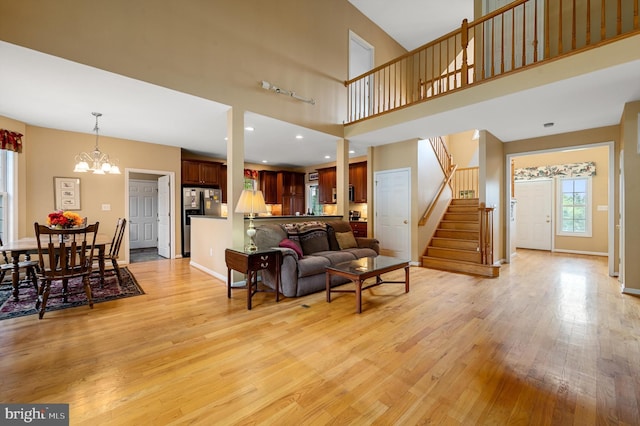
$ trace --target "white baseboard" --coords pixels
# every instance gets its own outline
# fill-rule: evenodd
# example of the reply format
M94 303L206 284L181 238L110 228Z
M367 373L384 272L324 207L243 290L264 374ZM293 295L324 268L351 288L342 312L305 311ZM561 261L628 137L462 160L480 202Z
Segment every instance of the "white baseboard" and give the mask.
M625 287L623 287L622 292L623 294L627 294L631 295L640 296L640 289L631 288Z
M570 250L558 249L554 249L553 252L560 253L575 254L586 255L601 256L608 257L608 253L604 252L594 252L582 251Z
M192 261L190 261L190 266L192 266L220 280L224 283L226 284L227 280L227 276L226 275L222 275L199 264Z

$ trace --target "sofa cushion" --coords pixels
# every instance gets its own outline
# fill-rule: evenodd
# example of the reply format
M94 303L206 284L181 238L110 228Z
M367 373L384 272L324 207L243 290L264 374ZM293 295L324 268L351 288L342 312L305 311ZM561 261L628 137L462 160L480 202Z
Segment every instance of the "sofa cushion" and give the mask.
M321 251L329 250L329 245L326 226L323 222L305 222L297 224L298 236L304 255L309 255Z
M347 250L343 251L327 251L317 252L311 257L323 257L329 260L331 265L335 265L339 263L351 261L356 259L355 255Z
M320 256L308 256L298 260L298 277L305 277L314 275L319 274L324 274L327 266L330 266L330 260L324 257Z
M348 252L355 256L358 259L365 257L375 257L379 254L374 250L375 249L364 247L360 248L351 248L343 250L344 252Z
M279 244L279 247L289 248L293 250L297 253L298 257L301 258L303 257L303 253L302 248L299 243L288 238L284 238Z
M342 250L350 248L357 248L358 246L352 231L346 232L336 232L336 238L340 249Z

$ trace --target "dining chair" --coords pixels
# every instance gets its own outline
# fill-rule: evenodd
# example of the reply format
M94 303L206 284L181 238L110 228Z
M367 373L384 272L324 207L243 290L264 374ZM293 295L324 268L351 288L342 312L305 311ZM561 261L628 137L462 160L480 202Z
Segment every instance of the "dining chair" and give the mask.
M123 218L119 218L117 222L115 231L112 240L110 244L109 251L105 256L105 262L110 259L116 276L119 284L120 285L124 284L123 283L121 272L118 263L119 252L123 239L127 221Z
M81 278L90 309L93 308L92 294L89 279L92 269L95 243L99 222L82 228L60 229L52 229L45 225L40 225L36 222L34 226L38 249L40 283L36 308L39 312L39 318L42 319L44 315L51 288L52 282L62 282L62 297L67 301L68 291L68 280L72 278Z
M31 280L37 295L38 291L38 282L37 273L39 269L38 262L37 260L26 259L18 262L18 268L21 270L25 270L25 279ZM6 251L2 251L1 253L4 263L0 265L0 283L3 283L7 273L13 272L15 265L9 258ZM2 240L0 237L0 246L4 245Z

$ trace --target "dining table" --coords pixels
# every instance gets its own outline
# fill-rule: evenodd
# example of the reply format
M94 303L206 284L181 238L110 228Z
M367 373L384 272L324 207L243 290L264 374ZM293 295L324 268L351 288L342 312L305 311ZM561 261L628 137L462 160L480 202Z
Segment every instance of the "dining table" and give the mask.
M25 256L25 260L30 260L30 255L38 253L38 245L36 237L26 237L21 239L5 242L0 246L0 250L9 253L13 264L12 275L13 296L15 300L19 300L19 281L20 269L19 264L21 256ZM106 234L97 234L94 246L94 250L98 250L98 259L100 274L100 279L101 285L104 285L105 257L106 246L111 243L113 237Z

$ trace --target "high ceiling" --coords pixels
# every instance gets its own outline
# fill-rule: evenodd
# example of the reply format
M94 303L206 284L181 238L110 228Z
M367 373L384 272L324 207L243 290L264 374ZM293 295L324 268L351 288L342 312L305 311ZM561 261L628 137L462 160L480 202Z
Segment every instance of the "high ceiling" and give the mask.
M183 147L192 151L220 157L226 157L226 114L228 106L6 43L0 41L0 55L3 65L0 69L0 114L36 126L86 133L92 133L94 122L93 111L101 112L100 135ZM367 146L420 137L425 138L479 128L488 129L500 139L507 141L618 123L624 102L640 98L640 90L636 76L640 74L640 60L616 68L482 103L351 138L354 156L365 155ZM465 17L471 19L473 0L450 0L444 9L441 2L422 0L395 0L391 8L386 0L348 0L407 49L412 49L456 28ZM335 161L335 137L249 112L244 122L256 130L245 133L247 161L278 166L306 166ZM551 121L556 123L553 129L542 128L542 124Z

